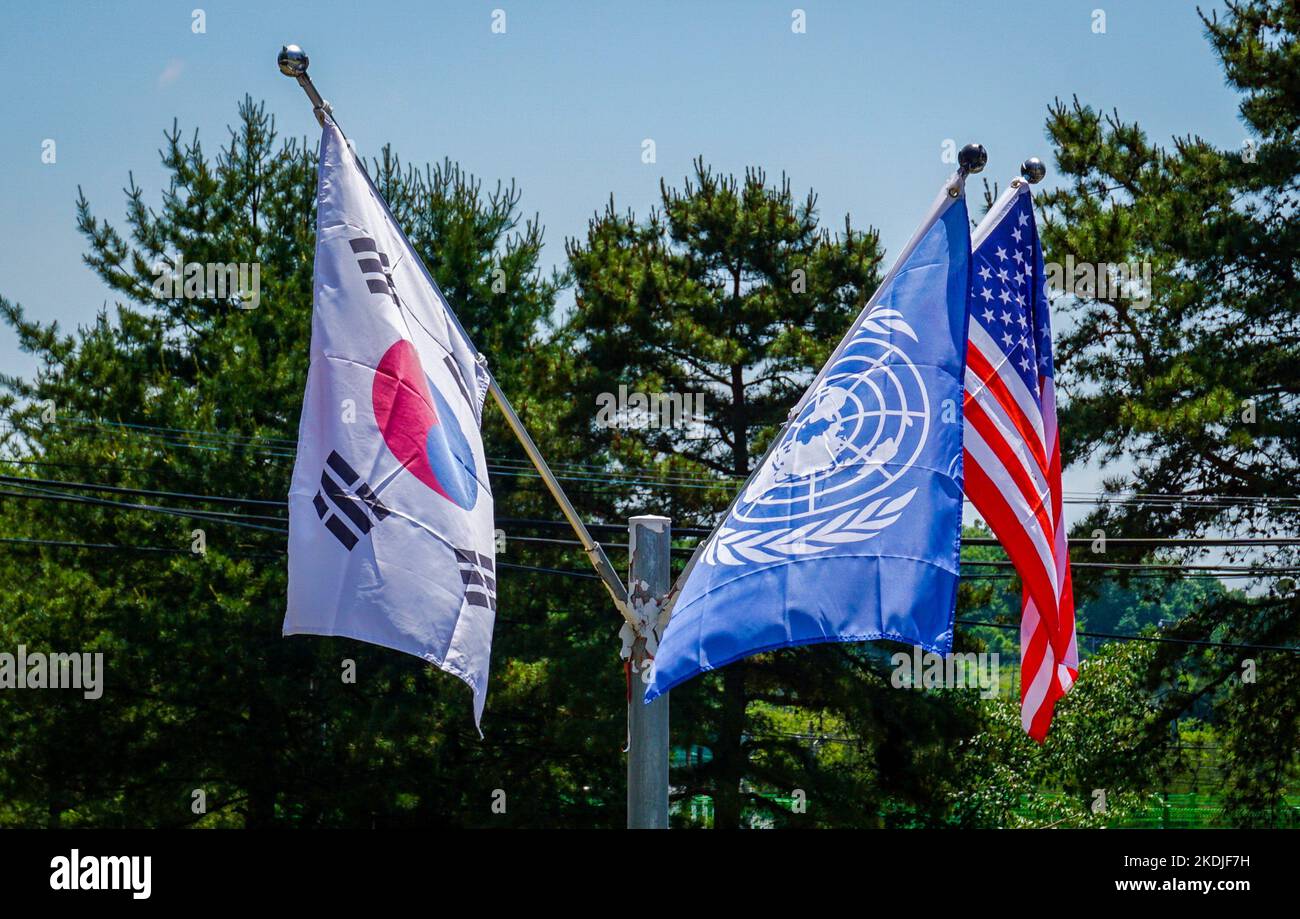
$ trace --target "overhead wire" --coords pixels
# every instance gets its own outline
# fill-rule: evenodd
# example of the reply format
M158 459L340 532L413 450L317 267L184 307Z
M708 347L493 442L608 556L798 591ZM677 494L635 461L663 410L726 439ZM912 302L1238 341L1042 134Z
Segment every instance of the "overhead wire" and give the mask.
M75 418L59 423L85 430L108 427L150 438L162 438L159 442L165 445L207 449L227 445L270 451L269 455L293 457L295 441L284 438L240 435L228 432L150 425L94 419ZM567 481L589 483L595 486L666 486L704 489L715 488L742 481L743 477L648 468L612 469L607 465L574 463L553 463L552 468ZM1189 504L1213 508L1229 508L1253 504L1287 510L1300 510L1300 496L1224 495L1191 493L1099 492L1065 491L1063 501L1072 504ZM529 478L540 478L524 459L488 456L489 467L499 475ZM200 443L187 443L177 439L183 436L197 438Z

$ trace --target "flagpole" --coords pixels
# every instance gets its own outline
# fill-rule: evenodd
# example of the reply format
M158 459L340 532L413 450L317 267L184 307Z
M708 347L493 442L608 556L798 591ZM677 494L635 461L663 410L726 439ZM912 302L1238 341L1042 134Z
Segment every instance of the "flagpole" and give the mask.
M681 574L673 584L665 600L658 621L658 626L661 630L667 625L681 590L707 544L730 514L746 489L756 476L769 456L780 442L787 428L805 404L826 371L847 345L857 326L857 321L871 303L867 302L855 320L796 404L787 414L787 418L762 457L739 488L728 507L707 537L700 539ZM982 171L987 163L987 153L982 144L971 143L964 146L958 153L957 181L962 182L970 175ZM882 281L877 290L883 289L892 275L919 241L921 232L930 221L928 216L915 235L904 247L891 270ZM951 178L945 186L954 197L958 194L952 191L955 182Z
M639 634L640 625L630 608L626 586L616 572L600 544L595 541L490 370L486 367L489 383L489 392L505 417L508 425L517 438L580 541L584 551L625 621ZM318 122L324 127L328 118L338 125L330 104L321 96L308 74L309 58L298 45L284 45L277 57L278 68L285 75L295 79L309 98ZM362 164L361 171L398 231L414 253L415 249L396 220ZM417 254L416 260L427 280L444 302L448 302L433 277ZM448 312L466 341L471 341L453 310L449 308Z

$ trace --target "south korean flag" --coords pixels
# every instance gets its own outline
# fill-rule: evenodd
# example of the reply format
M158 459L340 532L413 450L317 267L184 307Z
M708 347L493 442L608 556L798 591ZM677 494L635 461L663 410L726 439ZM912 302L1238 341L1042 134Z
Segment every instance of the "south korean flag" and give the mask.
M335 124L327 118L321 145L311 358L290 496L289 587L284 633L345 636L414 654L461 678L472 688L475 723L480 721L486 693L496 600L493 506L480 430L482 408L489 382L488 373Z

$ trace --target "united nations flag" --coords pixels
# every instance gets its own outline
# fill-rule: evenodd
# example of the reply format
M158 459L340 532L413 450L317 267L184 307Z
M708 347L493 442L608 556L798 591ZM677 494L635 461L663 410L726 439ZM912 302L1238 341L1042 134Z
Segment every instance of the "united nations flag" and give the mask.
M765 650L816 642L895 639L945 655L950 649L958 579L962 493L962 405L970 241L963 175L948 181L924 222L791 415L784 430L691 566L657 652L647 701L699 673Z

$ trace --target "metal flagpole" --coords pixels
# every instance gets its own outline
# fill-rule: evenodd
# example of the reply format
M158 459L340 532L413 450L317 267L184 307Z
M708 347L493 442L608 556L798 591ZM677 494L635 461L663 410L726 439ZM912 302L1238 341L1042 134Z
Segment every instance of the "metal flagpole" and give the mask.
M593 538L494 377L488 370L489 391L506 418L507 422L578 537L593 567L597 572L623 618L634 630L640 627L629 606L626 588L598 542ZM338 126L330 105L318 92L308 74L309 58L299 46L290 44L283 46L277 57L278 68L285 75L296 79L310 100L317 119L324 128L328 117ZM413 252L416 248L410 243L362 164L362 171L380 203ZM418 254L416 260L428 281L444 301L448 302ZM447 310L467 341L471 341L453 310Z
M666 626L671 617L672 610L683 586L705 547L734 508L742 495L781 440L787 428L811 395L825 372L847 345L857 325L856 319L814 379L805 390L801 398L789 412L786 420L762 457L739 488L728 507L707 537L700 539L695 550L669 592L662 609L658 623L660 630ZM987 153L982 144L972 143L964 146L958 153L958 176L963 180L969 175L983 171L987 161ZM881 282L877 290L883 289L893 273L919 240L919 230L917 235L904 247L890 272ZM868 302L859 314L865 311L872 303Z
M647 647L647 637L641 636L635 639L629 651L628 688L627 829L668 829L669 765L669 693L665 693L648 704L643 703L644 683L653 673L650 663L655 649ZM670 568L671 522L668 517L647 515L629 519L630 560L629 567L629 587L633 607L639 611L649 605L662 605L672 581ZM654 630L654 623L647 623L647 628Z

